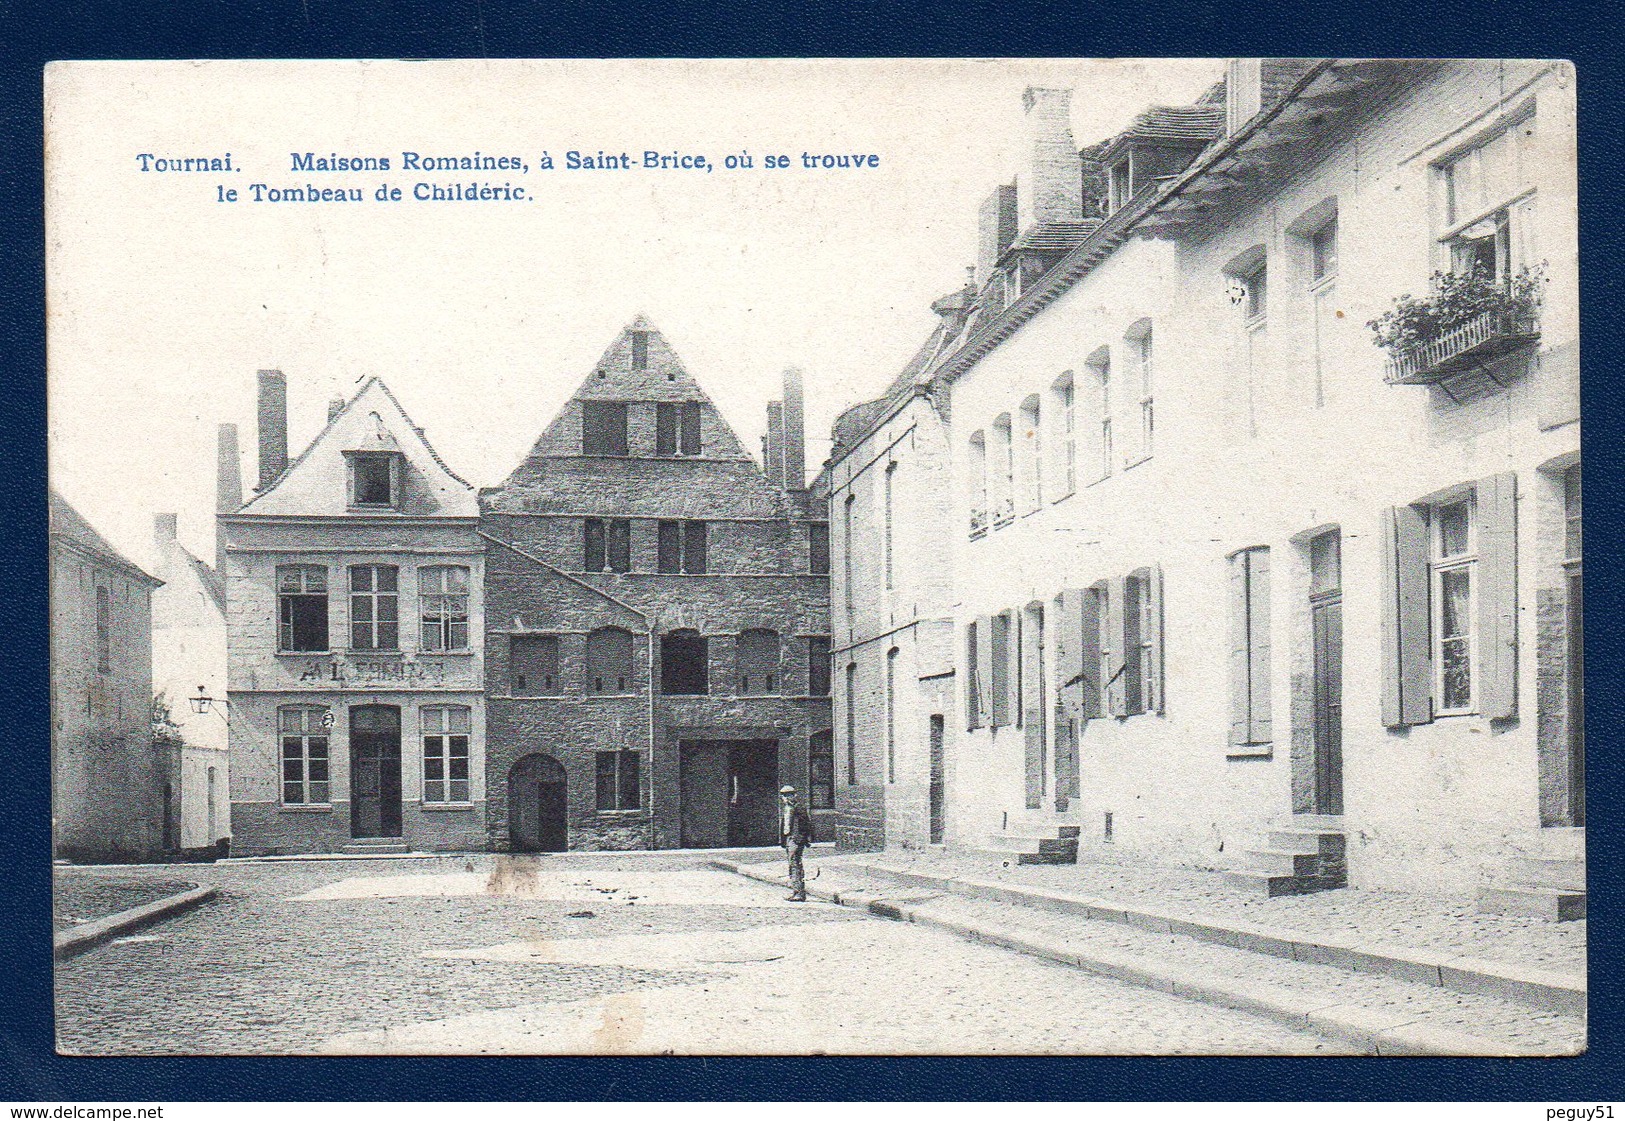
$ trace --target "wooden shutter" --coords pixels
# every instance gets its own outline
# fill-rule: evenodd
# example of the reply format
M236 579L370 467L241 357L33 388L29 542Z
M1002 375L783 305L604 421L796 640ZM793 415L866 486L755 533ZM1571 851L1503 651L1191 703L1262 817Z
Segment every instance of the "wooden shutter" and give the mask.
M1082 655L1084 643L1082 629L1084 592L1080 590L1066 590L1058 600L1059 608L1056 624L1052 629L1056 635L1055 667L1057 686L1057 701L1068 718L1079 719L1084 718L1083 704L1085 677Z
M1513 473L1503 473L1481 480L1476 487L1478 610L1478 706L1481 714L1492 719L1505 719L1517 714L1517 697L1516 478Z
M1432 717L1428 547L1427 522L1421 510L1411 506L1391 507L1383 517L1384 539L1382 719L1386 727L1431 723Z
M1257 548L1245 552L1247 583L1249 716L1248 743L1265 744L1272 742L1271 699L1271 607L1270 554L1268 548Z
M1145 711L1143 677L1147 669L1142 656L1142 629L1144 621L1144 605L1147 593L1144 570L1138 570L1123 581L1121 645L1123 672L1120 678L1120 692L1123 699L1122 712L1126 715L1136 715Z
M1230 558L1228 588L1229 654L1230 744L1248 744L1251 733L1251 711L1250 662L1248 636L1248 599L1247 595L1248 553L1242 550Z
M982 630L979 622L970 622L965 627L965 700L967 729L974 730L982 726L984 712L980 692L981 664L978 642L986 642L986 632Z
M1124 685L1126 663L1124 657L1126 578L1115 578L1109 582L1107 613L1107 632L1113 647L1104 660L1103 669L1108 679L1104 689L1107 713L1114 716L1128 715Z
M1024 722L1025 666L1024 652L1028 637L1025 633L1025 612L1018 609L1008 613L1007 659L1006 685L1007 689L1007 711L1012 725L1020 727Z
M1101 584L1079 593L1081 617L1080 624L1081 643L1079 656L1081 676L1078 687L1081 700L1079 715L1084 720L1101 717L1104 713L1101 670L1102 664L1100 640L1102 616L1105 610L1106 586Z
M656 409L656 455L669 456L677 453L677 406L669 403L658 403Z
M1159 714L1165 713L1164 672L1163 574L1160 566L1153 565L1146 570L1146 585L1144 593L1147 597L1145 619L1150 664L1142 668L1149 680L1149 710Z
M976 681L978 709L982 725L996 726L996 718L992 702L993 692L993 629L991 616L978 616L976 627L979 640L976 652Z
M681 412L681 454L686 455L699 455L701 451L701 406L693 403L683 405Z

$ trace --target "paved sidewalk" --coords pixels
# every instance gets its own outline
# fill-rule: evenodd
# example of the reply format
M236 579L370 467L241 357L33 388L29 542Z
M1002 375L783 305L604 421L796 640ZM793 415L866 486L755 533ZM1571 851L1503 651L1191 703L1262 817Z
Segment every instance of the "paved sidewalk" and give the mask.
M1554 972L1585 975L1587 921L1557 923L1521 916L1478 914L1472 899L1383 891L1340 890L1267 899L1248 896L1215 873L1176 868L1103 864L1002 866L994 860L958 853L888 851L884 853L820 857L816 863L833 871L846 864L865 863L937 875L960 876L1100 898L1130 906L1202 914L1246 924L1297 931L1326 939L1407 946L1445 956L1466 956Z

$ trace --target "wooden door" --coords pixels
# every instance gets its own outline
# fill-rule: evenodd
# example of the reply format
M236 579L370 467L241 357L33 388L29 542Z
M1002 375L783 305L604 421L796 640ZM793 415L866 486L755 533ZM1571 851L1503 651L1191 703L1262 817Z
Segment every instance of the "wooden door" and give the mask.
M399 709L390 706L360 706L351 710L350 725L352 837L398 837L402 835L401 751Z
M724 745L708 741L684 741L680 748L680 823L681 845L686 848L720 848L728 845L729 797L728 754Z
M1341 601L1318 602L1313 608L1314 680L1313 688L1316 813L1339 814L1343 813L1342 734L1342 618Z
M733 742L728 749L729 788L728 822L728 844L732 847L776 846L780 840L778 743L772 740Z

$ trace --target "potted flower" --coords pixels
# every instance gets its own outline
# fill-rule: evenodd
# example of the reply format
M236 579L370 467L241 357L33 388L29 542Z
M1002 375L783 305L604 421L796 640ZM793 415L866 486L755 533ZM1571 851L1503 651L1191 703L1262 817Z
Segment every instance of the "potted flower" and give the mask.
M1475 356L1490 357L1536 335L1545 275L1544 264L1522 269L1506 284L1478 269L1464 273L1434 272L1430 279L1430 295L1422 299L1405 294L1396 299L1392 308L1366 325L1374 334L1374 343L1389 352L1388 381L1404 384L1436 380Z

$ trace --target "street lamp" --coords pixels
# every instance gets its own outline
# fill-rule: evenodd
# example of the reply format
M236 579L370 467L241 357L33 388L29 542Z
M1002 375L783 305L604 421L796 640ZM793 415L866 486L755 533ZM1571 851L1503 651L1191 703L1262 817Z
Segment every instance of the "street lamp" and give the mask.
M206 694L206 686L199 684L197 695L187 698L193 712L200 715L212 710L229 724L229 700L214 698ZM213 707L217 704L225 706L227 711L223 712Z

